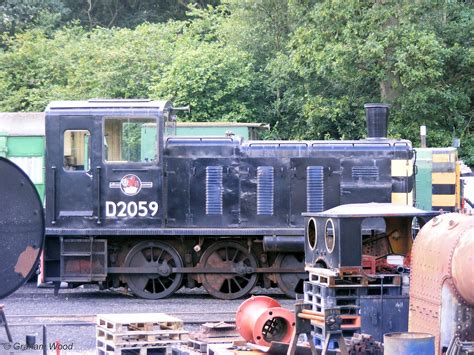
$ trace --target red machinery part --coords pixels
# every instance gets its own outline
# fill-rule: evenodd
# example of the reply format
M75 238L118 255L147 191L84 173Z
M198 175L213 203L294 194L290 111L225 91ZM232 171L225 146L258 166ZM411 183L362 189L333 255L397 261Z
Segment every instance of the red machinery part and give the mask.
M266 296L253 296L241 304L237 310L236 319L236 326L239 333L246 341L265 346L270 346L272 341L289 343L295 326L295 317L294 313L284 308L275 300Z

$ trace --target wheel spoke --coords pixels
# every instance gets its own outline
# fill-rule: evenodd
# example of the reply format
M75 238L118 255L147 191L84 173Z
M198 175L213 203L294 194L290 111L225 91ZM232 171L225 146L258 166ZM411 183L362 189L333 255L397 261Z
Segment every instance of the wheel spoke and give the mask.
M233 279L229 279L225 280L227 281L228 292L226 292L230 294L232 292L232 288L231 281Z
M233 262L234 262L236 258L239 253L239 250L237 249L233 249L235 250L234 255L231 260Z
M163 289L167 289L166 288L160 277L159 276L156 280L160 283Z
M237 278L233 278L231 279L234 283L235 284L236 284L240 291L241 289L242 291L242 288L236 279Z
M164 252L163 248L162 250L161 248L160 253L157 258L156 261L157 262L159 262Z

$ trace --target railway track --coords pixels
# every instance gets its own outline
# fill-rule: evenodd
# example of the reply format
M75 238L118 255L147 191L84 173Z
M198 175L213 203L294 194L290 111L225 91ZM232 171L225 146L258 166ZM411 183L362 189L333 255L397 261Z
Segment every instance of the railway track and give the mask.
M96 314L34 314L32 315L7 315L9 326L16 327L28 325L29 326L40 326L44 325L49 326L96 326ZM182 319L185 325L198 325L211 322L218 322L235 323L235 312L221 311L216 312L212 312L213 318L208 318L210 313L198 312L173 312L168 314Z

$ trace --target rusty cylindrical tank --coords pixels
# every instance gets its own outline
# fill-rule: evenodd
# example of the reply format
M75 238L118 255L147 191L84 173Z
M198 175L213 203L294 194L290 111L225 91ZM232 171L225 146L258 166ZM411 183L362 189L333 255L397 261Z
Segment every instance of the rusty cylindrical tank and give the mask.
M290 311L281 307L277 301L267 296L253 296L241 304L237 310L236 319L236 326L239 333L246 341L265 346L270 346L271 341L275 341L289 343L295 326L295 315Z
M474 319L474 216L455 213L449 213L434 218L421 229L413 245L412 254L410 296L409 331L428 333L435 336L435 349L437 354L441 353L443 347L447 347L452 339L456 337L461 341L474 341L474 329L472 320Z

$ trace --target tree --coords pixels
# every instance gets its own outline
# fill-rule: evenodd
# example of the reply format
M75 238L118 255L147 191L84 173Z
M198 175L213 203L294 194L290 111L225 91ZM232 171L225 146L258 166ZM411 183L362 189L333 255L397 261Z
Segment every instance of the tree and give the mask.
M446 146L451 143L453 135L464 135L468 132L472 116L472 89L467 83L473 68L466 67L472 60L470 44L473 32L468 19L472 12L472 6L461 2L429 1L406 2L390 1L374 1L351 2L341 1L318 1L309 13L304 25L297 28L291 38L290 57L294 70L302 80L302 95L305 99L299 122L315 128L306 131L310 134L339 138L356 138L363 133L362 108L364 102L383 101L392 104L391 135L397 137L409 138L417 143L419 124L427 124L432 132L430 137L433 144Z
M65 6L61 0L0 0L0 33L7 33L11 35L28 29L39 28L50 30L56 27L66 17L70 14L69 9Z
M154 76L150 92L153 97L171 99L176 105L190 104L192 111L191 119L197 121L231 120L236 121L253 121L262 114L262 107L260 103L263 95L259 73L255 69L255 62L251 55L220 36L220 30L223 22L227 20L222 8L210 8L203 10L194 7L188 14L192 18L183 28L183 33L176 41L173 56L173 60Z

